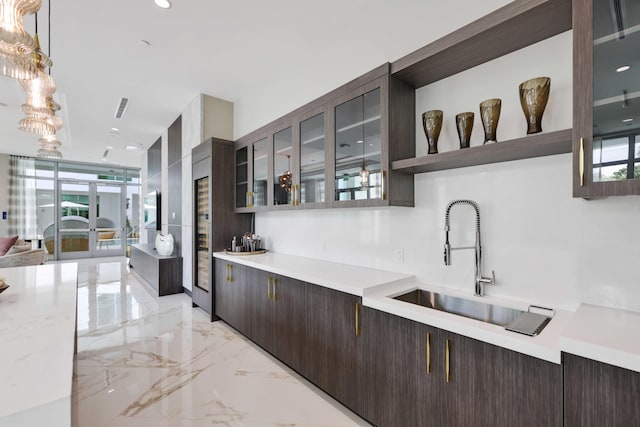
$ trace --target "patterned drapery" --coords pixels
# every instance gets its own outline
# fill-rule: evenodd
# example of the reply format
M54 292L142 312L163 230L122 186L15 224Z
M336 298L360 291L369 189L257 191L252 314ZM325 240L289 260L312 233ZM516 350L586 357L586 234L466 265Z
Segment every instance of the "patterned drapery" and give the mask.
M31 158L10 155L9 181L8 233L12 235L18 234L20 239L33 239L37 238L37 218L36 195L35 164L35 160Z

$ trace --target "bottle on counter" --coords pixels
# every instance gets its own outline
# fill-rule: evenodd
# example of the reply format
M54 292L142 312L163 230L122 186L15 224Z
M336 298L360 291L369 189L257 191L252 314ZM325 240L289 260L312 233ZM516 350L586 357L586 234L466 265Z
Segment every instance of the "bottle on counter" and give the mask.
M231 249L232 252L236 252L236 236L234 236L232 240Z

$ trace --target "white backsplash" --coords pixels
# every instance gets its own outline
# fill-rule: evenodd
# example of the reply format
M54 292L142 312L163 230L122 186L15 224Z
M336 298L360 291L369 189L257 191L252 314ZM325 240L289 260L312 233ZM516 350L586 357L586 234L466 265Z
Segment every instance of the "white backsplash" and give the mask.
M413 274L422 282L473 291L473 251L454 251L451 266L443 266L444 209L450 200L461 198L476 200L480 206L485 274L496 271L497 287L485 287L488 294L499 295L558 308L574 309L580 301L640 311L640 197L623 197L592 201L571 198L571 154L553 156L416 175L415 180L415 208L369 208L272 212L256 214L256 229L266 240L267 248L278 252ZM473 244L474 239L474 213L469 206L455 206L451 215L451 242L453 246Z

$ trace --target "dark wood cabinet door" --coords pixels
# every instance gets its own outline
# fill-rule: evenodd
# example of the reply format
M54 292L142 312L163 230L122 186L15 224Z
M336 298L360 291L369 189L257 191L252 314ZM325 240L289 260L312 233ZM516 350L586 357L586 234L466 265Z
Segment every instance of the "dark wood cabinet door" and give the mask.
M306 356L307 378L356 413L362 413L362 376L360 370L362 359L362 350L361 337L356 334L356 311L360 309L361 297L356 296L314 285L309 285L306 294L308 311L307 316L307 343ZM361 323L361 328L367 327Z
M271 302L273 306L273 353L277 358L304 375L306 339L305 323L307 314L306 305L306 292L307 284L297 280L281 276L272 275L272 297Z
M218 259L216 259L214 264L215 290L215 315L220 318L240 332L244 334L248 334L249 322L249 315L246 304L246 300L248 285L247 278L248 268L241 265Z
M640 373L573 355L564 352L563 356L564 378L565 426L569 427L633 426L640 425Z
M364 393L363 415L370 421L379 426L398 427L424 425L439 425L438 417L425 418L425 422L421 422L420 415L424 409L435 407L430 399L438 396L424 396L419 393L425 384L437 381L433 372L434 362L429 355L429 346L436 341L436 330L406 319L383 312L365 307L362 314L363 363ZM432 410L426 410L433 415L438 415Z
M247 296L247 310L249 314L249 332L247 336L264 349L272 353L273 351L273 334L274 328L272 311L274 302L271 299L271 280L273 275L263 270L249 269L247 274L249 286Z
M449 426L467 426L471 425L502 426L526 425L537 426L562 426L562 366L459 335L442 331L442 348L445 358L443 378L441 424ZM449 354L449 378L448 383L446 371L447 345Z

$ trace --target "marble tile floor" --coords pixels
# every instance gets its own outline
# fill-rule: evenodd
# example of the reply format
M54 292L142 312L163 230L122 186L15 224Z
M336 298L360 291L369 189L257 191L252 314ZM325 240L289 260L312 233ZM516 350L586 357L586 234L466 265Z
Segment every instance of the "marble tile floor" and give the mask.
M72 404L73 427L104 427L247 426L368 426L364 421L222 322L211 323L204 312L191 306L191 299L185 294L159 297L129 273L125 257L78 260L78 353L75 359Z

